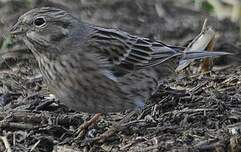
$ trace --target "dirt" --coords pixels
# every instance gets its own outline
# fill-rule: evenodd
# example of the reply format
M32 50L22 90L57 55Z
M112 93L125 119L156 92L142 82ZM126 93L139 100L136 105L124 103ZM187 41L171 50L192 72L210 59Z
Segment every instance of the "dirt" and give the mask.
M241 124L241 58L239 25L228 20L220 21L206 12L194 9L191 4L178 4L171 1L119 0L102 0L96 1L80 0L34 0L30 1L6 0L0 0L0 45L2 57L0 63L0 151L5 151L8 145L13 152L21 151L34 151L38 152L61 151L145 151L225 151L236 152L241 151L241 138L240 134ZM75 130L94 115L88 113L74 112L63 105L51 95L38 72L36 62L30 51L19 41L11 40L7 32L21 14L30 9L42 6L55 6L69 10L86 22L107 27L118 28L131 33L162 41L168 44L184 46L200 32L204 19L208 18L208 23L220 35L215 46L215 50L232 52L234 56L220 58L215 60L215 67L209 72L205 74L197 73L197 66L192 66L183 74L165 81L147 103L144 109L131 116L127 122L123 123L113 135L103 142L91 141L91 140L110 128L131 112L116 113L103 116L98 124L87 129L80 137L76 138Z

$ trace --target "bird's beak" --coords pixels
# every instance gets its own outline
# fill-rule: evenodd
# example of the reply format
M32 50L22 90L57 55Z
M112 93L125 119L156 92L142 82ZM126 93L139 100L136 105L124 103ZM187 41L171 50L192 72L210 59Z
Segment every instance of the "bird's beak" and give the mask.
M24 33L24 31L20 23L18 22L13 26L12 27L10 30L10 34L13 36L15 36L20 35Z

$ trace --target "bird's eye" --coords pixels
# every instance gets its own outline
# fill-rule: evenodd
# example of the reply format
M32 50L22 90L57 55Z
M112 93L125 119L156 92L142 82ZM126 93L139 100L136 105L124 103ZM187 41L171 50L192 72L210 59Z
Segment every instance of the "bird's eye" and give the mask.
M44 18L42 17L38 17L40 18L36 18L34 21L34 25L38 26L39 27L40 27L46 24L46 22Z

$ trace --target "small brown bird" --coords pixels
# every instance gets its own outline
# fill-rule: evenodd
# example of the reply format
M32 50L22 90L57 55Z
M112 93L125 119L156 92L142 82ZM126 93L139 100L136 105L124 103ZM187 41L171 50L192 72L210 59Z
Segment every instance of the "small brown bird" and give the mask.
M132 35L116 29L108 29L84 23L69 13L60 9L48 7L34 9L22 15L11 29L11 34L20 36L32 52L36 58L41 72L51 91L65 104L72 109L78 111L95 113L116 112L134 108L143 107L146 100L154 93L158 86L158 81L173 74L180 60L195 59L218 56L228 54L224 52L207 52L203 51L189 52L182 52L183 48L169 46L158 41L154 41L149 39Z

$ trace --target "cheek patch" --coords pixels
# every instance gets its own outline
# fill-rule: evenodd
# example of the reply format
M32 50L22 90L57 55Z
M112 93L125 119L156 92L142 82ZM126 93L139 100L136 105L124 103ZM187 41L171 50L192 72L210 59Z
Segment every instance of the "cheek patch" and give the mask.
M26 35L28 38L33 39L35 36L36 38L36 36L35 32L31 31L29 32L27 32Z
M44 35L38 34L38 33L34 31L29 31L31 32L27 32L26 36L30 39L36 42L41 43L47 44L49 41L50 40L49 35Z
M55 32L50 36L50 40L53 41L60 41L66 37L67 34L68 36L69 32L67 29L61 28L62 29L58 29L60 30Z

